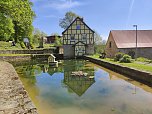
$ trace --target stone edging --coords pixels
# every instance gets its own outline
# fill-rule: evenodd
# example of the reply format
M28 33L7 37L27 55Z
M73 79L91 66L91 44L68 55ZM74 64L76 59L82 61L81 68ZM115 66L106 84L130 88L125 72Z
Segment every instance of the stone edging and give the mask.
M0 56L0 60L7 61L14 61L27 60L31 60L31 55L20 55L22 56L19 55L17 56Z
M29 96L26 90L25 90L23 85L16 72L14 68L10 63L2 61L0 61L0 114L38 114L36 108L29 97Z
M126 76L134 79L150 86L152 86L152 74L144 71L142 71L135 69L119 65L111 63L97 59L86 56L84 56L84 59L86 59L96 64L100 65L113 71L117 72Z

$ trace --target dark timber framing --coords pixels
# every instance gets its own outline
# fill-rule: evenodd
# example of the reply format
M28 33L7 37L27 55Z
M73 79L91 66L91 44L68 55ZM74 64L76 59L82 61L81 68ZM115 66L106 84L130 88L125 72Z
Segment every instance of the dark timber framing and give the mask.
M63 45L70 46L74 47L74 55L75 57L80 56L81 56L85 55L87 51L86 50L87 47L89 46L93 46L94 44L94 31L84 22L82 18L78 17L67 27L67 29L62 32L63 38ZM64 50L65 54L66 52L67 46ZM72 35L72 39L71 37Z

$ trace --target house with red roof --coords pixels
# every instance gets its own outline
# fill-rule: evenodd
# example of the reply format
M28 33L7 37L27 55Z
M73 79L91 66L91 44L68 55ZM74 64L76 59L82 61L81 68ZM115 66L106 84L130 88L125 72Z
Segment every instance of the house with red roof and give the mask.
M137 54L136 51L136 31L134 30L113 30L111 31L110 31L107 43L106 44L105 53L106 51L106 57L112 58L114 57L116 53L120 52L128 54L132 56L143 57L147 58L152 59L152 30L138 30L137 33Z

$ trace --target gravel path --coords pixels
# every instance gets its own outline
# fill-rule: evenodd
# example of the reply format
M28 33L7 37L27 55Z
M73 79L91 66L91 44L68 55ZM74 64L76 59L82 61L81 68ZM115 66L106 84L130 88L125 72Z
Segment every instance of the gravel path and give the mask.
M23 85L18 76L14 68L11 64L6 62L0 61L0 114L37 114L37 110L35 106L33 104L26 91L23 86Z

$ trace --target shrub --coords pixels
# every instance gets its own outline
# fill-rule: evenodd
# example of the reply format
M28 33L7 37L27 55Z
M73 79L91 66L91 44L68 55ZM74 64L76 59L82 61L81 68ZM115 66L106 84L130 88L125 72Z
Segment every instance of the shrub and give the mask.
M133 51L129 51L128 55L132 57L133 60L135 57L135 52Z
M123 57L124 53L119 52L115 54L114 61L118 61Z
M130 56L126 54L124 55L123 56L120 60L121 63L131 63L131 56Z
M26 48L25 44L23 43L25 42L21 42L20 44L23 49Z
M30 45L31 49L34 49L34 46L31 42Z

